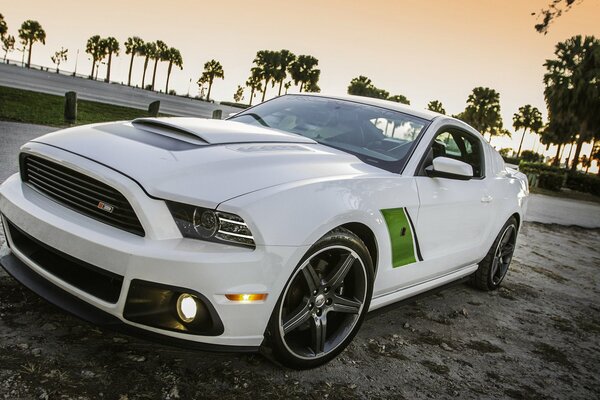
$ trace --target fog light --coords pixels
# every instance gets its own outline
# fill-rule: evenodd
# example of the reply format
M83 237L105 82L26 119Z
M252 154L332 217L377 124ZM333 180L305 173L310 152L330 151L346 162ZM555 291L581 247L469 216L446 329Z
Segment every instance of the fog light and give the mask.
M231 301L246 302L258 301L265 300L267 296L267 294L262 293L264 294L227 294L225 295L227 299Z
M179 317L183 322L188 323L192 322L196 316L197 312L197 304L195 300L191 294L184 293L179 296L176 307L177 311Z

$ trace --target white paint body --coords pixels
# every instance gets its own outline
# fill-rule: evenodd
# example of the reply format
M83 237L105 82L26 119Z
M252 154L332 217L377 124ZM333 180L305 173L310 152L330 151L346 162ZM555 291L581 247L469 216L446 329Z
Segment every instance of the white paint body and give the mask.
M132 135L154 135L127 122L77 127L49 134L24 145L21 151L49 159L106 183L121 192L131 203L146 233L145 237L139 237L89 218L53 201L31 188L16 173L0 186L0 211L4 217L36 239L69 255L125 277L119 302L109 304L74 287L43 270L12 246L14 254L39 274L66 291L130 324L165 335L206 343L239 346L258 346L262 341L266 325L285 284L310 246L330 230L347 223L360 223L372 230L377 246L377 264L371 310L471 274L484 257L504 223L512 214L523 220L528 192L525 176L505 167L501 158L475 130L460 121L433 113L417 111L398 104L363 98L351 100L380 106L419 116L431 121L401 174L392 173L364 163L354 156L296 135L248 126L237 122L194 119L171 119L169 123L198 134L211 144L186 151L170 151L131 139ZM224 323L225 331L221 336L195 336L148 327L125 320L122 315L129 284L133 278L194 289L208 298ZM485 179L464 180L416 176L420 159L439 128L454 126L470 132L481 140L485 154ZM254 235L256 246L254 250L182 237L164 199L234 213L243 218ZM423 260L398 268L392 268L390 234L380 210L404 207L412 217ZM268 293L266 301L243 305L226 299L227 293Z

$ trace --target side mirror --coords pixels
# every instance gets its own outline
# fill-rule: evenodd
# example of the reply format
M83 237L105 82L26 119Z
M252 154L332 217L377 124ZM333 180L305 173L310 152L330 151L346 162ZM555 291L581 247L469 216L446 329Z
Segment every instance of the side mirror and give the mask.
M432 165L424 169L429 177L436 177L463 180L468 180L473 178L473 171L472 166L464 162L446 157L437 157L433 159Z

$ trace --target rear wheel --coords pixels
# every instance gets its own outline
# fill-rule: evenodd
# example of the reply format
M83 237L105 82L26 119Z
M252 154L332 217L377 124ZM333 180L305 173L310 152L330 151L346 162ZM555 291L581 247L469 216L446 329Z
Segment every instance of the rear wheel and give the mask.
M517 220L512 216L506 223L501 230L485 258L480 262L479 267L472 277L472 282L474 286L482 290L494 290L498 288L505 277L514 253L517 235Z
M368 310L372 293L373 277L373 266L368 250L362 241L350 231L339 228L329 233L319 240L305 255L287 284L276 306L270 321L267 335L274 359L284 365L292 368L301 369L313 368L329 361L339 354L350 342L357 332Z

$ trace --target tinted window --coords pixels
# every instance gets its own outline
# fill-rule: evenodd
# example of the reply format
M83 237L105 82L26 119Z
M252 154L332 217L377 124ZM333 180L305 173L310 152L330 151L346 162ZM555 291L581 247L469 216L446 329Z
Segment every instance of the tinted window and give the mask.
M476 138L468 134L454 130L443 131L437 134L432 145L433 158L441 156L451 158L465 162L471 165L473 169L474 177L483 177L483 152L481 142Z
M418 138L429 122L414 116L382 108L349 101L310 96L286 95L258 105L232 117L231 120L256 125L260 125L301 135L313 139L319 143L345 151L357 156L365 162L393 172L399 172L406 162Z

